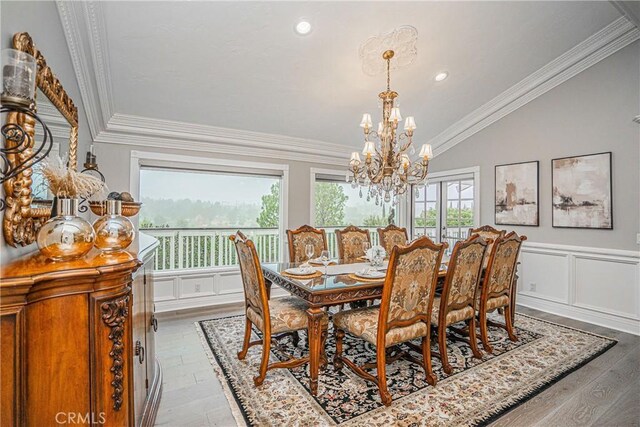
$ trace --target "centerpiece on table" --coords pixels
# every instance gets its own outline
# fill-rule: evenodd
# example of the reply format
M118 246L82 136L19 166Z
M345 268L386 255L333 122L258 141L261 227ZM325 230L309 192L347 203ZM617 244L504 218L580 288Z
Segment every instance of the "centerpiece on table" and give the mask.
M382 265L383 261L387 255L386 251L383 247L379 245L375 245L366 251L366 257L370 262L372 266L378 266Z

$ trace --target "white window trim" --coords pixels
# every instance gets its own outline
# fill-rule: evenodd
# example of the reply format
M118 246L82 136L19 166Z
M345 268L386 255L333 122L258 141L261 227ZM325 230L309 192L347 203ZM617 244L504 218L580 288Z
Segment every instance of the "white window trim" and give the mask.
M178 163L184 164L187 170L189 164L196 165L200 165L228 167L234 167L247 170L247 172L259 170L266 170L282 172L282 187L280 193L280 224L279 231L280 241L284 243L280 244L279 257L284 262L286 254L284 241L286 242L285 230L288 230L288 205L289 183L289 164L279 164L217 158L201 157L132 150L130 157L130 187L133 197L138 201L140 197L140 171L147 161L155 161L166 162L168 166L174 166ZM228 269L228 267L220 267L224 269Z
M310 225L315 226L315 186L317 175L331 175L344 177L348 174L352 174L346 169L337 169L313 168L310 168L310 188L309 192L310 196ZM410 223L406 221L408 217L410 219L411 212L406 213L407 206L411 207L406 201L411 199L409 194L404 195L405 200L398 203L397 208L397 225L401 227L406 227L408 230Z
M473 175L474 185L474 228L478 228L480 221L481 206L480 199L480 165L471 167L428 173L428 182L436 178L438 182L453 179L461 175ZM406 229L410 230L412 237L414 234L412 217L413 203L413 196L410 194L405 205L405 223L409 225Z

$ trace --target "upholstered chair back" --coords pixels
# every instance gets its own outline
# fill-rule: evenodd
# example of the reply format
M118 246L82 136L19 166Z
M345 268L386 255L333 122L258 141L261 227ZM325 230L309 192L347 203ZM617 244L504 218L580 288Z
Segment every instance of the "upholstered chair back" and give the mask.
M349 226L342 230L335 230L339 254L339 258L343 260L353 260L365 255L363 248L363 242L371 242L370 238L370 234L368 230L361 229L355 226Z
M432 242L428 237L424 236L416 240L407 246L396 246L392 249L381 301L380 317L380 325L386 325L385 331L389 331L396 327L405 327L422 320L427 325L427 319L430 319L437 280L442 258L446 245Z
M287 230L289 254L290 262L297 263L307 261L306 248L307 245L313 245L314 251L312 258L318 258L323 250L327 250L327 240L325 230L314 228L308 225L304 225L295 230Z
M238 257L245 297L245 307L247 311L253 311L256 317L262 317L265 326L270 320L268 300L266 287L257 252L254 243L245 236L242 232L238 231L235 235L229 238L234 242Z
M490 255L495 241L506 234L506 230L499 230L495 228L488 225L485 225L480 227L469 231L469 235L477 234L487 241L488 244L485 258L483 263L483 267L486 268L489 260L489 255Z
M490 297L496 297L502 295L509 295L512 290L513 280L517 262L522 243L526 238L526 236L519 236L514 231L505 236L497 239L494 243L491 255L488 257L490 262L486 271L483 290L487 292Z
M394 246L406 245L408 242L408 236L406 228L401 228L391 224L384 228L378 228L377 230L379 237L380 244L384 247L386 251L390 254Z
M466 240L457 242L450 257L447 274L444 285L441 300L441 311L459 310L469 306L473 308L475 301L476 293L482 272L483 261L488 244L483 238L475 234Z

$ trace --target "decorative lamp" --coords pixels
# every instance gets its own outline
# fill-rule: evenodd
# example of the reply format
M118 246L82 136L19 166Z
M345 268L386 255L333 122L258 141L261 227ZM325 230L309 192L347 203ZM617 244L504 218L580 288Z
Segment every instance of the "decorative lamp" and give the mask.
M433 158L432 148L430 144L423 144L420 151L419 156L423 158L425 160L429 160Z
M408 116L405 121L404 128L405 131L413 131L417 128L415 122L414 117L412 116Z
M351 165L359 165L361 162L361 160L358 152L352 152L350 162Z
M371 118L369 114L364 114L360 126L364 128L365 144L362 154L366 156L366 161L364 165L359 162L354 161L355 156L352 154L349 165L350 176L347 180L355 188L360 187L359 197L363 197L362 187L368 188L367 200L374 198L377 205L381 199L385 202L399 203L399 197L407 192L411 185L421 185L427 180L429 161L433 156L431 146L427 144L423 145L420 154L421 159L412 162L410 156L413 152L413 133L417 127L413 116L408 116L404 123L404 132L398 131L398 123L403 120L400 110L395 104L398 93L390 89L390 62L395 54L393 50L387 50L382 55L382 59L386 61L387 79L387 89L378 95L382 105L382 121L378 123L377 132L370 132ZM370 142L370 136L378 140Z
M364 155L368 158L375 154L375 146L374 142L370 141L365 141L365 145L363 150L362 153Z
M372 126L371 114L366 113L364 114L363 115L362 120L360 124L360 127L364 128L366 130L370 129Z

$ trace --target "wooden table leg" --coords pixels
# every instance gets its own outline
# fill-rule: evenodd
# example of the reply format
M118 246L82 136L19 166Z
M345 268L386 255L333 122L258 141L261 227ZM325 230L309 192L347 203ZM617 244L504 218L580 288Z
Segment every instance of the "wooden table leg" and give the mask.
M309 357L310 361L309 365L310 375L310 390L313 395L317 395L319 366L321 350L321 342L322 326L321 321L324 314L321 308L317 307L310 307L307 311L309 324L308 329L309 351Z
M267 299L270 300L270 296L271 292L272 282L268 280L265 279L265 282L267 294Z

